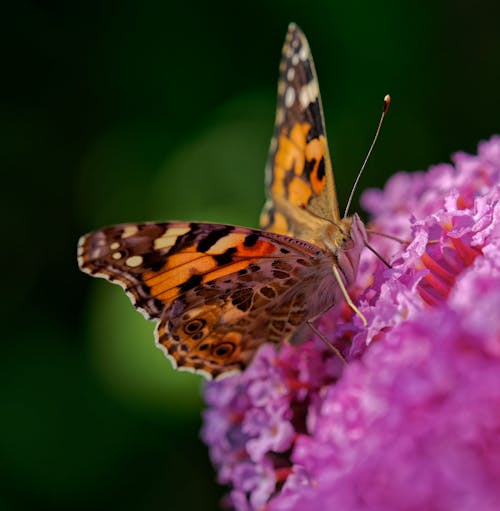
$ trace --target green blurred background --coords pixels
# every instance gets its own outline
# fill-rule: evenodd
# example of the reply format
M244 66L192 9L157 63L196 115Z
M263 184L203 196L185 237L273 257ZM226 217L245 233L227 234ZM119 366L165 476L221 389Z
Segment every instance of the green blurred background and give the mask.
M205 446L198 439L202 406L200 377L174 373L160 351L153 347L152 326L133 310L121 289L78 273L75 256L78 236L89 230L118 222L154 219L209 220L255 226L264 199L263 170L273 124L279 55L288 22L296 21L308 36L317 65L341 204L345 199L373 135L385 92L394 98L383 133L360 187L381 186L394 171L421 169L448 159L455 150L475 151L477 142L500 130L499 2L442 1L370 2L320 1L186 2L170 5L165 2L50 1L14 2L2 7L2 88L1 101L2 201L8 230L3 240L4 323L0 359L0 508L10 510L108 509L153 510L217 509L223 489L217 487Z

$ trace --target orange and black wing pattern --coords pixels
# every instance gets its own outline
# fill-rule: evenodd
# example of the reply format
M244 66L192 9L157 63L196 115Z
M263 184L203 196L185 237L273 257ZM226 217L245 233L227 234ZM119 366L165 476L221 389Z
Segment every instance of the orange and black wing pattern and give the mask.
M261 216L261 225L263 229L308 240L317 225L318 219L326 219L335 222L339 220L339 212L330 157L327 142L318 83L310 49L305 36L295 24L290 24L283 49L278 86L278 100L275 123L275 128L266 169L266 182L268 199Z
M272 233L228 225L181 222L124 224L102 229L82 237L79 244L78 261L81 270L93 276L104 278L123 287L136 308L149 319L158 321L156 339L174 365L180 369L197 372L212 377L245 368L259 346L265 342L279 343L294 335L301 326L324 306L308 299L303 287L308 284L314 288L316 279L325 280L331 274L329 261L319 249L305 242ZM325 279L321 279L319 267L325 262Z

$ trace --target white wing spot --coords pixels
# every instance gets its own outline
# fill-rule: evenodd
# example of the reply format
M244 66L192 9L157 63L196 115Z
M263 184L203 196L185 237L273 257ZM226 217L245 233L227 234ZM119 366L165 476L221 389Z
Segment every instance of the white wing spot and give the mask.
M299 54L300 60L302 61L306 61L308 58L308 53L307 49L303 46L300 51Z
M299 94L299 101L301 105L304 109L311 103L315 101L319 95L319 89L316 81L312 79L312 81L302 87Z
M284 94L286 87L285 81L279 80L278 85L278 93L280 96Z
M274 152L277 148L277 141L276 137L274 137L271 139L270 148L270 152Z
M130 237L134 235L138 232L138 227L135 225L130 225L125 227L121 237L124 239Z
M112 254L112 258L116 260L118 260L122 258L122 254L120 252L116 252Z
M304 109L308 106L309 102L309 98L307 92L307 90L303 87L302 87L299 94L299 101L303 109Z
M297 66L299 63L300 59L298 54L294 54L291 59L292 65Z
M295 69L293 68L289 68L287 72L287 77L288 81L293 81L293 80L295 76Z
M165 233L154 241L154 248L157 250L168 248L174 246L179 236L181 236L187 233L191 230L188 224L175 225L167 229Z
M182 224L180 225L175 225L171 227L168 228L164 235L165 236L180 236L186 234L191 231L191 227L187 224Z
M165 235L159 238L157 238L154 242L154 246L155 250L159 250L167 248L174 246L178 237L176 236L167 236Z
M113 242L110 246L111 251L112 250L115 250L119 248L120 246L121 245L117 242Z
M276 125L281 125L284 121L285 117L285 113L283 108L278 108L276 112Z
M285 94L284 101L286 107L289 108L292 106L295 100L295 91L292 87L288 87Z
M206 253L210 255L216 255L224 253L228 249L237 246L245 240L246 235L242 233L231 233L221 238L213 245L209 249Z
M143 257L141 256L130 256L126 261L127 266L132 267L136 267L140 266L143 262Z

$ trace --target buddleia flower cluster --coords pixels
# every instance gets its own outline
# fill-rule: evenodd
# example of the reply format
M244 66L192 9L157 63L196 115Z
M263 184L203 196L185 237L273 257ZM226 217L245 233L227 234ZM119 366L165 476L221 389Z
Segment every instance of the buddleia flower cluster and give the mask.
M322 318L318 328L342 353L348 363L347 367L318 339L313 337L302 346L263 346L246 372L205 385L206 405L202 434L221 483L229 487L226 505L237 510L300 511L306 509L440 511L495 511L500 507L500 136L479 144L477 155L455 153L452 164L437 165L424 172L395 174L383 189L365 191L361 205L370 215L369 228L408 241L403 243L372 234L369 241L390 263L390 269L365 249L361 260L357 283L351 294L368 322L367 329L346 305L333 309Z

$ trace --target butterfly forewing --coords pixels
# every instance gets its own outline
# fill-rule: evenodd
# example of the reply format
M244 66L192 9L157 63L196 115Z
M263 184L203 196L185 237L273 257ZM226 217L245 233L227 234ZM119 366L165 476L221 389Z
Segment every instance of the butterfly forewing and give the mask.
M214 376L245 367L258 347L265 342L279 343L292 337L310 317L318 314L336 298L327 292L313 300L304 292L309 286L313 287L321 274L324 288L333 288L329 259L321 250L303 241L257 230L218 224L172 222L166 223L125 224L100 230L83 237L80 243L79 265L82 270L92 275L105 278L124 287L135 306L150 319L160 320L157 329L157 340L177 366Z
M282 53L278 86L278 101L275 124L275 128L266 169L266 175L268 199L261 216L261 225L263 229L309 240L314 239L314 232L318 227L318 218L336 222L340 221L332 169L327 142L318 83L311 53L306 38L295 24L290 24Z

